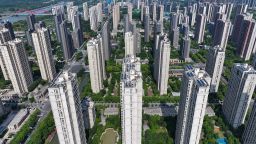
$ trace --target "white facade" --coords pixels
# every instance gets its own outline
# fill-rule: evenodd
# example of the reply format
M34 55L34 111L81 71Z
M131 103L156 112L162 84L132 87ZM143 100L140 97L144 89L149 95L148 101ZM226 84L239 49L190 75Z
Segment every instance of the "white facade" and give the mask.
M78 6L72 6L67 9L68 19L72 24L73 31L76 27L75 28L76 25L75 15L77 15L79 13L78 8Z
M75 74L65 71L55 79L53 83L48 89L49 93L49 97L53 114L59 140L60 144L86 144L86 139L85 130L82 112L79 91L76 76Z
M65 10L64 9L64 5L55 5L57 6L53 6L52 9L52 15L64 14Z
M103 19L102 14L102 3L100 2L96 5L97 9L97 20L98 22L102 22Z
M90 21L90 26L91 30L96 31L98 30L98 15L97 6L94 6L89 9Z
M169 70L170 52L171 51L169 39L168 40L167 35L162 35L158 45L157 45L158 47L155 55L154 64L155 79L157 82L157 86L160 93L160 95L168 94L167 93L168 84L169 74Z
M0 30L0 45L2 45L7 42L11 40L12 40L11 35L8 29L4 28ZM1 49L0 52L0 64L3 75L5 80L10 80L7 70L7 67L5 63L4 58L1 52Z
M199 144L203 122L203 121L205 114L207 103L210 85L211 78L209 76L204 70L200 70L191 66L187 66L184 73L182 82L181 95L181 99L179 105L179 110L177 120L176 129L175 140L175 144Z
M113 30L116 31L118 30L118 26L120 19L120 8L118 4L117 4L113 6L112 11L114 12L112 12L113 26Z
M125 56L130 55L136 55L136 50L134 46L135 39L133 34L131 33L133 32L126 32L125 35Z
M156 2L154 2L151 4L151 8L152 12L151 10L152 16L152 20L155 21L157 20L157 16L156 18L157 14L156 15L157 11L157 7Z
M56 71L53 58L51 44L50 37L48 29L44 28L39 28L35 31L37 32L32 33L33 44L34 46L38 62L39 67L41 74L43 80L47 80L50 81L55 78L53 77L56 75Z
M74 2L68 2L66 3L67 15L67 20L70 21L71 21L71 17L70 10L72 6L73 8Z
M127 4L128 11L127 14L128 12L129 21L132 22L132 13L133 5L130 3Z
M141 19L140 17L141 21L142 23L143 21L144 17L143 19L144 15L144 6L145 6L144 2L141 2L140 10L141 12Z
M196 26L195 33L195 37L198 43L200 43L204 42L205 27L206 25L206 16L201 14L200 14L196 16Z
M28 110L26 108L24 109L20 109L19 111L8 125L8 131L11 133L15 133L19 131L17 130L21 130L20 129L21 124L22 124L29 114Z
M223 69L224 62L225 58L225 52L223 48L218 46L214 46L216 47L211 47L208 52L206 67L205 69L208 74L209 74L212 79L210 88L210 92L218 92L219 83L220 81Z
M87 2L84 2L83 5L83 10L84 20L87 21L89 20L89 10Z
M89 63L90 75L90 79L92 91L95 93L97 93L104 88L103 84L103 80L106 78L105 69L105 62L102 49L103 48L102 43L102 38L100 37L96 38L98 39L93 39L87 42L88 59Z
M23 94L24 92L28 92L28 87L33 83L33 79L30 67L24 46L23 42L19 39L15 39L15 40L10 41L3 45L0 45L0 49L4 60L4 62L6 65L8 74L15 92L20 93L18 94Z
M228 88L224 101L222 109L223 109L223 113L228 123L235 128L236 128L243 124L247 113L248 109L256 83L256 72L252 67L247 64L235 64L233 68L232 69L232 73L231 78L229 81Z
M158 7L159 11L158 9L159 15L158 13L159 17L158 15L158 20L163 24L164 10L164 5L159 5Z
M143 81L142 79L140 59L135 57L136 56L127 56L123 61L123 66L122 71L120 91L121 91L121 114L122 136L122 144L141 144L142 128L142 107L143 85Z

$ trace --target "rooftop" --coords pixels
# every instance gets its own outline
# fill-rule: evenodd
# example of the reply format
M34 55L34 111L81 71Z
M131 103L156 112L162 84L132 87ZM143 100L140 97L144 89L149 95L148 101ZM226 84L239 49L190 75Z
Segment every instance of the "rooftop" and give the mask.
M235 63L234 66L235 68L241 71L252 72L256 73L256 72L252 66L246 63Z
M25 116L28 114L28 110L26 109L23 109L19 110L19 111L15 116L8 126L13 126L19 123L24 117Z

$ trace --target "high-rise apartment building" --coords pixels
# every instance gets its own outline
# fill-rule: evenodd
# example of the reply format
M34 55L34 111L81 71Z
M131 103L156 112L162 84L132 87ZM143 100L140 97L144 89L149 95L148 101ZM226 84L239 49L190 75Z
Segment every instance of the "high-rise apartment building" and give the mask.
M82 107L83 115L85 126L86 129L90 129L93 128L96 118L96 114L95 105L91 98L87 98L83 100L82 103Z
M56 15L62 13L63 15L65 11L64 6L65 5L56 5L52 7L52 15Z
M214 93L218 92L218 89L222 73L223 69L224 62L225 58L225 51L222 47L218 46L214 46L209 49L207 58L206 67L205 69L207 73L211 76L212 79L210 87L210 93Z
M223 109L223 113L228 123L234 128L241 126L244 122L252 96L255 87L256 81L256 71L250 65L246 64L234 64L233 68L232 69L231 79L229 81L228 88L224 101L222 108Z
M171 19L170 17L171 22L171 26L170 30L176 29L178 24L178 14L176 13L171 13Z
M90 19L90 26L91 30L95 31L95 33L98 29L98 15L97 6L94 6L89 9Z
M182 82L181 93L181 98L179 106L179 110L177 120L176 129L175 140L175 144L199 144L199 143L201 136L202 127L206 109L209 91L211 78L210 77L204 70L201 70L197 68L193 68L192 66L187 66L185 69L183 76Z
M254 55L253 60L253 64L252 65L256 71L256 55Z
M155 2L154 1L151 5L150 9L152 10L150 10L151 12L150 16L151 14L151 18L153 22L157 20L157 16L156 18L157 14L157 3Z
M56 71L52 53L51 43L50 38L49 32L47 28L38 28L33 34L32 32L32 37L35 50L38 62L39 67L41 74L42 79L50 81L53 80L56 74Z
M150 28L149 29L150 18L149 14L146 14L144 17L144 40L145 42L149 42Z
M76 77L76 75L67 71L65 71L59 75L53 82L51 86L48 88L50 101L57 133L60 144L86 144L86 137L84 124L82 111L80 98L78 84Z
M116 31L118 30L118 26L120 19L120 8L118 4L117 4L115 5L114 5L112 10L113 10L112 14L113 24L113 30Z
M131 33L133 32L129 32L125 33L125 56L130 55L136 55L136 51L134 47L134 40L135 42L134 38L135 39L133 34Z
M141 16L141 22L143 22L144 18L144 6L145 6L144 2L141 2L141 8L140 6Z
M89 20L89 10L87 2L84 2L83 5L83 10L84 20L87 21Z
M67 28L67 23L68 22L64 21L60 24L60 26L61 42L63 50L64 55L64 59L67 61L71 58L72 58L74 51L74 50L72 42L72 38L70 33Z
M83 37L81 29L76 28L76 29L73 30L71 34L72 38L73 48L80 48L82 46L83 42Z
M256 120L256 103L255 101L252 109L252 113L251 111L250 116L247 123L245 125L245 129L242 136L242 140L243 144L252 144L256 143L256 138L255 140L256 132L256 124L255 126Z
M127 6L127 12L129 20L129 22L132 22L132 13L133 7L132 3L128 3Z
M191 41L189 36L185 36L183 39L182 47L181 51L182 55L182 57L185 61L189 61L190 59L190 55L189 57L190 51L190 49Z
M164 13L164 5L159 5L157 9L157 20L161 22L162 23L163 23Z
M177 27L171 31L171 38L172 46L177 49L179 48L179 28Z
M0 29L0 44L3 44L11 40L12 40L12 38L10 32L7 28L2 28L4 29Z
M67 15L67 19L70 23L71 21L71 11L73 10L71 10L74 4L74 2L67 2L66 5Z
M157 82L157 86L160 93L160 95L168 94L167 93L168 84L169 74L169 69L170 53L171 49L170 46L170 42L166 35L162 35L159 41L158 47L155 56L156 57L154 60L154 71L155 79Z
M11 35L8 29L4 28L0 30L0 46L3 45L9 41L11 41L12 40ZM4 60L4 57L0 49L0 64L3 75L5 80L10 80L7 69L7 66Z
M219 45L221 48L226 49L227 44L229 36L230 31L231 23L230 21L227 21L219 19L218 21L217 19L216 26L214 36L213 42L213 46L215 46Z
M122 137L122 143L125 144L141 144L142 138L142 107L143 87L143 83L141 69L140 59L134 56L127 56L123 61L122 71L121 78L120 86L121 90L121 115Z
M105 60L109 60L111 54L111 50L110 37L110 32L109 21L105 21L104 25L103 26L101 31L103 46L104 52L104 56Z
M196 17L196 23L195 34L195 38L197 41L197 43L201 43L204 42L205 27L206 25L206 16L201 14L198 14Z
M60 25L64 20L64 7L63 5L61 6L56 6L52 8L52 14L54 15L55 29L58 42L61 42L60 26Z
M99 4L98 2L96 6L97 12L97 20L98 22L102 22L103 21L102 12L102 4L100 1Z
M254 53L255 53L256 47L255 43L256 39L256 22L253 20L243 20L240 31L239 35L240 35L238 40L237 47L237 52L239 56L245 60L249 60L251 58L251 54Z
M236 44L238 43L240 36L241 35L237 33L240 33L240 31L242 24L244 20L250 20L252 19L252 15L248 14L239 14L237 15L236 15L233 26L232 37L232 41Z
M132 26L132 32L134 36L134 47L136 54L142 53L141 52L141 35L139 31L136 27L136 23L133 23Z
M28 87L33 83L33 79L27 55L25 50L24 45L21 39L15 39L13 40L8 42L2 45L0 45L1 54L2 54L7 70L8 74L15 92L22 94L26 92L28 92Z
M69 21L73 24L72 25L73 30L77 28L78 28L77 25L77 17L75 17L79 15L78 6L71 6L68 10L67 8L68 20Z
M33 32L35 29L34 25L36 22L35 15L33 14L31 14L27 16L26 19L28 27L28 29L32 30Z
M92 39L87 42L88 59L89 63L90 75L91 88L94 93L97 93L104 88L103 84L103 80L104 80L106 76L105 71L105 61L103 53L102 39L101 37L97 37L96 39Z
M0 30L5 28L8 29L11 35L11 38L12 40L15 39L15 36L13 28L12 23L8 21L6 21L2 24L0 24Z

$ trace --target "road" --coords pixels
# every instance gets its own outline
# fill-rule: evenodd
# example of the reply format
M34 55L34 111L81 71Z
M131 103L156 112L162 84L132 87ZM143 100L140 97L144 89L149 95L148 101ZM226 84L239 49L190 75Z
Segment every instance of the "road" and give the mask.
M37 129L37 128L39 124L47 115L51 110L51 108L49 100L46 101L42 103L36 103L34 104L38 106L37 107L41 112L39 116L40 116L40 117L37 122L37 123L33 129L33 130L28 137L25 142L26 143L28 142L34 130Z

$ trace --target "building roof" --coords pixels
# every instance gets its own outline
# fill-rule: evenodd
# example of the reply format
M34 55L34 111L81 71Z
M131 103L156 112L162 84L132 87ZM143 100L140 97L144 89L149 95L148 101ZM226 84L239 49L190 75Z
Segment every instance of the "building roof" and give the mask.
M28 110L26 109L21 109L15 116L8 126L9 128L9 126L13 126L19 123L24 117L25 116L28 114Z

